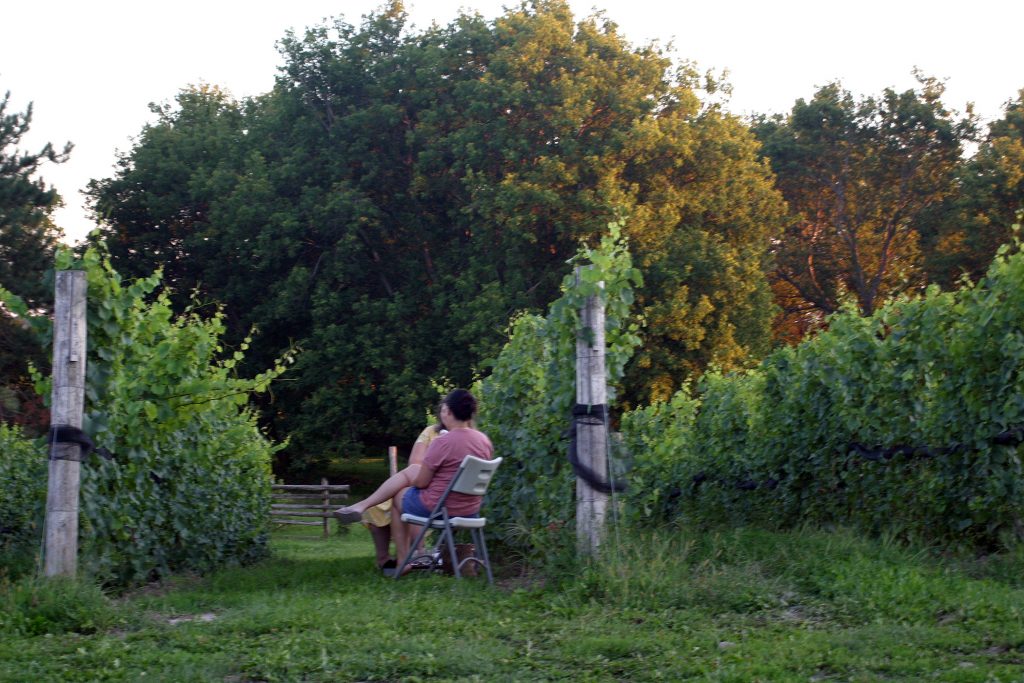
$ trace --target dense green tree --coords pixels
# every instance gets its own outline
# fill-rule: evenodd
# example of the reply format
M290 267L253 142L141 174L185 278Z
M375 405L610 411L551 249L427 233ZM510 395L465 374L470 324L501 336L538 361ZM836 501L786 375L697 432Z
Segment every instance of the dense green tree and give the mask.
M787 314L815 321L836 310L845 296L853 297L863 315L871 314L886 297L921 285L926 281L920 247L922 216L957 191L956 178L964 143L973 133L974 121L970 113L961 119L940 101L945 87L939 81L918 75L920 88L900 93L887 88L880 97L855 98L837 82L821 88L810 101L798 100L789 116L760 119L754 124L793 215L776 248L776 291Z
M770 242L782 226L784 207L767 164L758 163L759 146L743 122L713 109L659 115L654 143L633 162L637 178L646 177L631 212L630 233L646 282L638 297L647 322L646 339L626 377L626 396L633 402L668 398L685 379L695 377L711 363L728 370L761 358L769 350L771 322L776 311L765 273L771 269Z
M60 232L51 221L51 211L61 202L57 192L36 175L44 163L63 163L72 149L69 142L60 152L49 142L34 154L18 148L32 121L32 104L24 112L10 111L10 92L0 98L0 285L18 295L34 308L47 309L49 305L44 275L49 269ZM22 323L0 305L0 420L37 423L39 416L32 410L35 397L25 371L29 360L44 366L48 363L40 347Z
M200 288L219 268L211 243L218 241L209 215L219 198L237 182L239 162L245 150L241 110L227 93L215 87L201 86L180 92L175 105L149 105L157 121L143 128L131 153L120 156L117 163L118 173L113 179L90 182L89 193L96 198L93 207L96 218L108 226L104 234L111 254L128 277L147 277L157 263L162 268L167 286L175 290L180 303L185 303L195 288Z
M666 393L711 362L732 366L764 351L773 308L764 273L769 238L781 220L782 203L750 132L736 119L700 102L698 74L676 67L654 47L634 48L601 16L576 21L563 0L520 5L491 22L472 14L418 33L407 32L401 3L393 3L355 27L342 21L288 36L280 43L285 62L273 92L239 105L212 93L189 91L138 139L113 178L95 182L91 191L115 260L171 261L174 283L224 303L236 336L258 326L252 359L260 367L294 340L303 348L293 377L264 409L272 428L293 438L288 454L303 463L409 439L437 394L429 380L467 384L501 348L513 312L542 309L556 296L564 265L581 240L596 244L610 220L625 216L625 230L650 283L639 295L653 349L630 371L626 396L632 401Z
M963 275L977 281L985 272L999 246L1011 240L1011 226L1020 221L1019 213L1024 207L1024 89L1016 97L1005 104L1003 117L991 123L986 137L981 141L975 154L963 165L959 175L960 192L933 212L931 224L933 229L927 233L924 245L930 279L949 287Z

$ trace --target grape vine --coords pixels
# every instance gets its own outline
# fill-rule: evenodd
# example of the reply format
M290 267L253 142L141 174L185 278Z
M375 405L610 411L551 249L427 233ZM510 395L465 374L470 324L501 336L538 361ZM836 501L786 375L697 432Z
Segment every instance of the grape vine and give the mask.
M683 518L693 522L710 520L790 526L806 522L837 523L931 541L991 546L1024 538L1024 483L1019 440L1004 438L1024 423L1024 252L1009 246L1002 249L983 280L950 293L931 287L923 297L893 299L869 318L848 309L830 318L827 331L796 347L777 350L753 371L729 374L709 372L696 387L684 389L670 401L639 409L623 417L625 441L637 457L629 511L635 521ZM873 451L890 457L863 457Z
M94 441L116 455L112 461L93 458L83 467L81 501L81 565L102 580L122 584L148 580L178 570L205 570L221 564L251 561L266 554L272 454L278 447L263 437L246 405L251 393L266 391L292 360L289 353L272 368L252 378L238 378L233 371L250 342L228 350L221 343L225 325L220 311L201 317L195 308L175 315L166 292L160 290L161 274L125 283L99 248L91 248L79 260L67 249L57 252L56 269L85 269L89 286L87 311L88 347L84 428ZM34 318L16 297L0 291L4 304L23 317ZM50 380L34 371L37 392L49 401ZM46 341L50 336L46 319L33 319Z
M488 496L488 513L504 521L505 539L526 552L544 553L547 543L560 543L561 532L571 532L574 513L574 477L566 456L565 433L575 399L575 359L577 338L588 333L580 325L579 311L589 296L599 296L606 310L606 356L610 401L625 365L640 342L640 321L630 314L634 288L642 283L641 273L634 267L619 225L614 222L596 247L582 246L569 265L585 265L578 279L572 270L563 279L560 298L552 303L546 316L522 313L511 321L509 340L493 364L492 372L473 388L481 400L480 426L492 439L497 453L506 459Z

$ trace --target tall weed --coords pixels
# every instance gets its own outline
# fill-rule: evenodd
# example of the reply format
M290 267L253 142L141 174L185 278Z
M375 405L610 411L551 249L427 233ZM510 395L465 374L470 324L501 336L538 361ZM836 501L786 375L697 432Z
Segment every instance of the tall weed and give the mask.
M108 628L116 621L116 611L110 601L95 584L75 579L55 577L45 579L31 576L27 576L13 582L0 581L0 632L9 635L31 635L56 634L68 632L91 633Z

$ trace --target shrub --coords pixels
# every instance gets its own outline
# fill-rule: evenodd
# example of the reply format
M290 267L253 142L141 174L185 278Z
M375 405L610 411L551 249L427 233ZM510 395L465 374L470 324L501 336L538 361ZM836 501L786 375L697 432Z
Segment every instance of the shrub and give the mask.
M46 491L47 471L46 453L32 440L25 437L19 427L0 423L0 482L4 482L0 489L0 552L10 551L12 546L20 546L33 538L37 538L42 525Z
M685 389L670 402L642 409L622 418L626 441L637 451L633 504L655 518L670 519L682 515L693 521L723 520L790 526L806 522L847 524L866 530L941 542L989 546L1024 538L1024 483L1021 458L1024 433L1024 252L1003 249L982 281L947 294L932 287L923 297L894 299L868 318L848 309L830 318L828 330L796 347L777 350L753 371L725 375L709 372L694 395Z
M122 585L152 579L177 570L207 570L219 565L252 561L267 554L272 454L278 448L264 437L247 405L250 394L266 390L272 380L284 371L282 363L252 379L238 378L234 370L248 348L248 339L235 349L225 349L220 339L225 331L223 314L218 310L201 316L197 309L175 314L166 292L159 291L160 273L125 284L100 251L91 247L77 263L68 251L58 252L57 269L76 267L86 270L89 288L87 312L88 334L84 427L95 443L114 454L112 461L94 457L83 463L81 486L81 565L101 581ZM22 302L2 291L5 304L23 316L30 317ZM37 391L47 398L50 381L35 374Z

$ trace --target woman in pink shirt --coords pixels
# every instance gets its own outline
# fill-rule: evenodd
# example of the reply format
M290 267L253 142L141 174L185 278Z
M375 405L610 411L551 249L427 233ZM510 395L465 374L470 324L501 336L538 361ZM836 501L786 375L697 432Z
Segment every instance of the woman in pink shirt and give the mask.
M477 401L471 393L464 389L456 389L447 395L441 405L440 418L448 432L436 438L431 443L421 464L413 464L389 478L369 497L355 504L338 509L334 514L343 523L359 522L365 510L392 497L399 513L404 512L419 516L429 516L458 470L465 457L471 455L487 460L493 458L493 446L485 434L473 428L472 421L477 409ZM449 496L446 506L450 516L475 516L479 510L481 498L452 492ZM409 534L400 521L392 530L396 545L397 555L400 559L408 552Z

